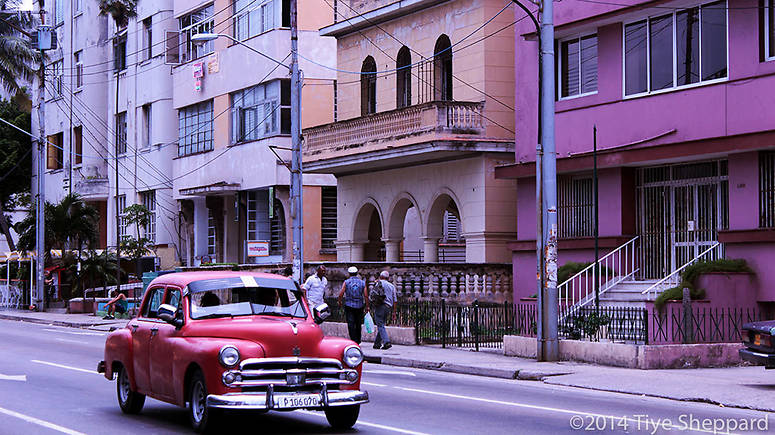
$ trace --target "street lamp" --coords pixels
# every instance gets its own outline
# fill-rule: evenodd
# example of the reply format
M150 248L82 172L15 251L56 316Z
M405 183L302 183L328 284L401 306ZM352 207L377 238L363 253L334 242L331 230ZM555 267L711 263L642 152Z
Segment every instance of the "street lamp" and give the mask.
M293 241L292 250L292 267L294 280L300 283L303 278L303 230L302 215L303 211L302 188L301 130L300 126L301 106L301 85L297 55L297 5L295 0L291 0L290 4L291 26L291 66L286 65L237 39L227 34L219 33L198 33L190 37L191 42L198 45L214 40L220 37L224 37L273 62L288 69L291 76L291 121L292 155L290 194Z

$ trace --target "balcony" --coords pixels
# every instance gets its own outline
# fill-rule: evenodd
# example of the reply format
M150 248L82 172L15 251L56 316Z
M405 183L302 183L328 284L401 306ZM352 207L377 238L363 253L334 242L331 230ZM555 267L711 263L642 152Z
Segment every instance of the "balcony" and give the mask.
M304 172L350 173L376 169L382 167L394 167L455 158L474 152L513 152L513 143L485 137L484 104L479 102L435 101L310 128L304 131Z

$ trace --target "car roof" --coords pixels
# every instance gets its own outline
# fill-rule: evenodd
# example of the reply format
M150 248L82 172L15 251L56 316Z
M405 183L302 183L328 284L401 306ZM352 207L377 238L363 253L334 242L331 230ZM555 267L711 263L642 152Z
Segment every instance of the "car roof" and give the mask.
M244 271L193 271L189 272L181 272L171 273L159 276L152 281L149 286L162 284L165 285L173 285L182 288L186 287L190 283L195 281L215 279L235 278L240 277L249 276L266 279L278 279L292 281L291 278L280 275L260 272Z

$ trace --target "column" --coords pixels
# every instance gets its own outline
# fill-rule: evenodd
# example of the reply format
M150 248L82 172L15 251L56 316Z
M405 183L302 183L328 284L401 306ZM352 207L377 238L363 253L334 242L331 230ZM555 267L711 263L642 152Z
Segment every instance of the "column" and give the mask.
M424 259L424 263L434 263L438 262L438 241L441 239L438 237L423 237Z
M400 248L402 239L381 239L385 243L386 255L386 262L391 263L400 262Z

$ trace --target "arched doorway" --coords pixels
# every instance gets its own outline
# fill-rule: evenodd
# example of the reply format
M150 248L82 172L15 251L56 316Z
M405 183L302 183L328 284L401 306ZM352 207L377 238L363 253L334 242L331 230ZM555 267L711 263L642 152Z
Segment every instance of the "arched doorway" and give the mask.
M382 239L382 221L379 211L372 202L363 205L357 215L354 229L353 240L357 243L363 243L363 254L360 261L385 261L385 245ZM359 260L355 254L353 260Z
M434 68L434 99L438 101L450 101L453 99L452 92L453 87L452 62L452 52L450 38L446 35L441 35L437 40L435 45L433 62Z
M408 47L404 46L398 52L396 64L397 73L396 76L396 84L397 100L396 107L399 108L407 107L412 104L411 99L411 55Z
M421 236L422 232L421 217L413 199L408 196L399 199L394 205L388 218L386 250L386 261L391 262L401 261L410 262L418 262L423 260L423 246Z
M376 113L376 87L377 77L376 72L377 70L375 61L372 56L367 56L362 65L361 73L361 116L363 116Z
M424 249L427 260L433 262L454 263L465 262L466 258L465 249L465 239L463 235L463 222L461 213L456 201L448 193L443 193L436 198L431 207L427 218L425 243Z

